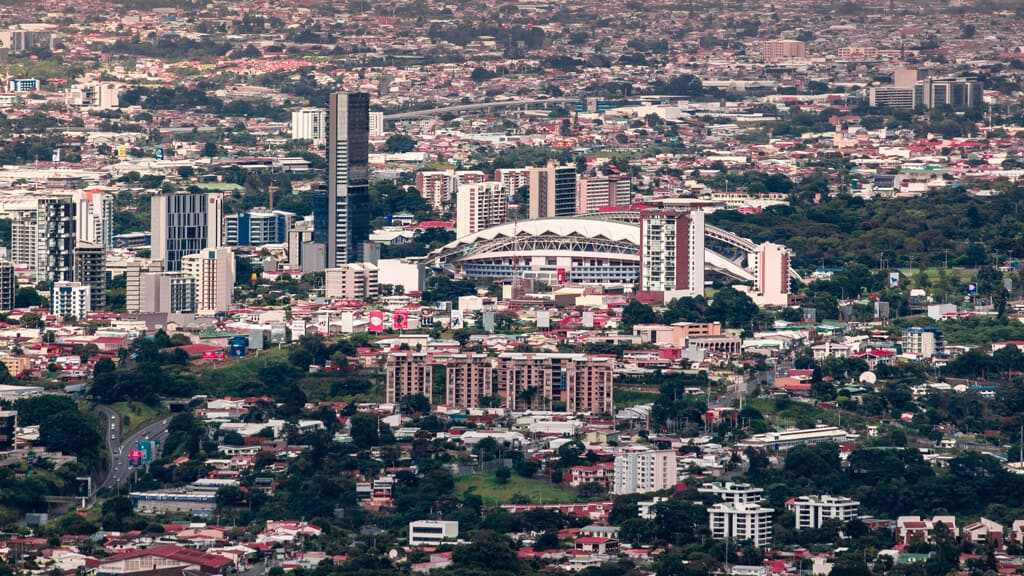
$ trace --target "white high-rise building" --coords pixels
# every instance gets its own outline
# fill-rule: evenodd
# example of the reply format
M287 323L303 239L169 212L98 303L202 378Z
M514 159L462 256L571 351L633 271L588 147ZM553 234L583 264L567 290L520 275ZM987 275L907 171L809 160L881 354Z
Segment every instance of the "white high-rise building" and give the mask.
M293 140L308 140L312 141L314 145L322 145L326 142L327 134L327 111L323 108L301 108L292 112L291 119L291 136Z
M724 501L738 504L745 503L753 503L760 502L763 498L763 489L746 483L721 482L703 483L698 489L698 493L715 495Z
M385 133L384 126L384 114L380 111L371 111L369 114L369 136L372 138L379 138L383 137Z
M177 192L154 195L151 200L151 259L162 262L165 271L180 271L182 258L187 255L194 254L208 248L219 248L222 244L222 197L221 193Z
M674 450L666 450L635 449L624 451L616 456L614 464L614 480L611 493L616 495L653 492L671 488L677 484L677 457Z
M472 184L463 184L458 187L456 202L456 229L457 237L461 238L487 228L506 222L508 202L508 194L500 182L483 182Z
M799 496L786 505L793 510L795 517L795 526L796 530L821 528L826 520L835 520L841 522L846 522L856 518L859 502L846 497L826 495L820 496Z
M196 281L196 313L202 315L212 315L218 312L227 312L231 309L235 277L235 259L231 248L209 248L182 258L182 272Z
M749 539L756 547L765 547L771 543L773 531L772 526L772 520L773 510L758 503L740 503L724 502L713 505L707 509L709 516L709 526L712 537L719 540L727 539L740 541Z
M108 249L112 247L113 227L114 197L110 194L99 190L79 190L74 193L73 198L77 208L77 241L98 244Z
M751 254L752 268L755 272L756 291L751 295L754 302L760 306L788 306L790 290L789 271L789 265L790 251L784 246L767 242L759 245L756 252Z
M641 244L640 289L644 291L664 292L665 302L675 298L703 295L705 274L704 261L704 213L698 209L666 209L662 210L644 210L641 214Z
M35 207L26 209L8 210L7 214L11 220L11 263L19 267L24 267L35 271L37 264L38 237L37 222L37 211Z
M82 320L91 310L90 304L91 298L89 285L77 282L63 281L56 281L51 286L50 303L51 313L59 318L70 317Z
M79 84L71 88L67 96L67 102L69 106L101 110L111 110L119 107L119 99L122 91L123 85L113 82L102 82L96 81Z

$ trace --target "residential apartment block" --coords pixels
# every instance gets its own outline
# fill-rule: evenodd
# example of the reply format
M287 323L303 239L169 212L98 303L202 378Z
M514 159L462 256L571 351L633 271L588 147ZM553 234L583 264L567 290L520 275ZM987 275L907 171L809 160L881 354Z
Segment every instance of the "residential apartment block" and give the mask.
M481 399L495 396L494 382L495 366L496 360L484 354L465 353L452 356L445 361L446 383L446 403L449 407L460 408L477 408L482 406Z
M817 496L811 496L801 496L793 499L787 503L787 507L793 510L795 517L795 528L798 530L810 528L814 529L821 528L826 520L835 520L839 522L845 522L856 518L859 502L846 497L833 496L829 495Z
M675 486L678 480L677 469L677 453L673 450L665 450L637 449L626 449L615 457L615 465L614 480L610 492L615 495L645 493L669 489Z
M712 537L719 540L751 540L756 547L765 547L771 543L773 533L772 524L773 510L756 503L742 503L722 502L708 508L709 520L709 526Z
M426 353L404 351L389 353L386 363L386 403L396 404L405 396L420 394L430 400L432 396L433 365Z
M364 263L360 264L347 264L334 268L325 269L325 297L332 299L364 301L373 300L379 296L378 267L372 264Z

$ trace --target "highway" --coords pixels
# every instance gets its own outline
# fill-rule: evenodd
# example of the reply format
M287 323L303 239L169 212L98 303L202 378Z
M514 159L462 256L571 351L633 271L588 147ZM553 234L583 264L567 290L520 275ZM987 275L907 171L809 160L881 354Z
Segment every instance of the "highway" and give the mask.
M419 110L384 115L384 121L404 120L436 116L446 113L456 113L490 109L526 106L550 105L562 104L579 101L579 98L550 98L546 99L526 99L476 103Z
M131 472L128 461L130 450L134 450L138 441L147 439L165 441L167 434L167 428L170 416L149 424L133 433L126 439L122 437L120 419L116 412L107 406L100 405L96 408L101 414L101 420L104 431L105 443L111 457L111 461L104 478L96 487L97 491L102 488L119 486L127 481ZM156 447L158 454L161 447Z

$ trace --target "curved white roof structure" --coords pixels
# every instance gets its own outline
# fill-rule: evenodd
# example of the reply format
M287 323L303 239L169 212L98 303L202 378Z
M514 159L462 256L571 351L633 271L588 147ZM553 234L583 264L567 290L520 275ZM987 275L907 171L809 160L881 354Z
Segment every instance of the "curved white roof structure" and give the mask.
M434 251L427 259L435 265L447 267L467 276L554 278L559 269L571 269L573 278L585 282L631 283L637 280L640 261L640 229L637 224L604 219L572 217L541 219L503 224L462 237ZM751 281L755 277L750 271L723 255L705 248L705 262L708 267L740 280Z

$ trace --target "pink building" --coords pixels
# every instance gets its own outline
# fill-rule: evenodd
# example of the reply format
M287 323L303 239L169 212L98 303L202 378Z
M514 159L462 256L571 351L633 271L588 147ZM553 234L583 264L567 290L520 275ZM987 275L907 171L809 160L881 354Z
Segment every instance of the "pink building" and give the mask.
M427 354L407 351L389 353L386 364L386 403L397 404L403 396L421 394L429 400L432 398L432 386L433 366L430 362Z

